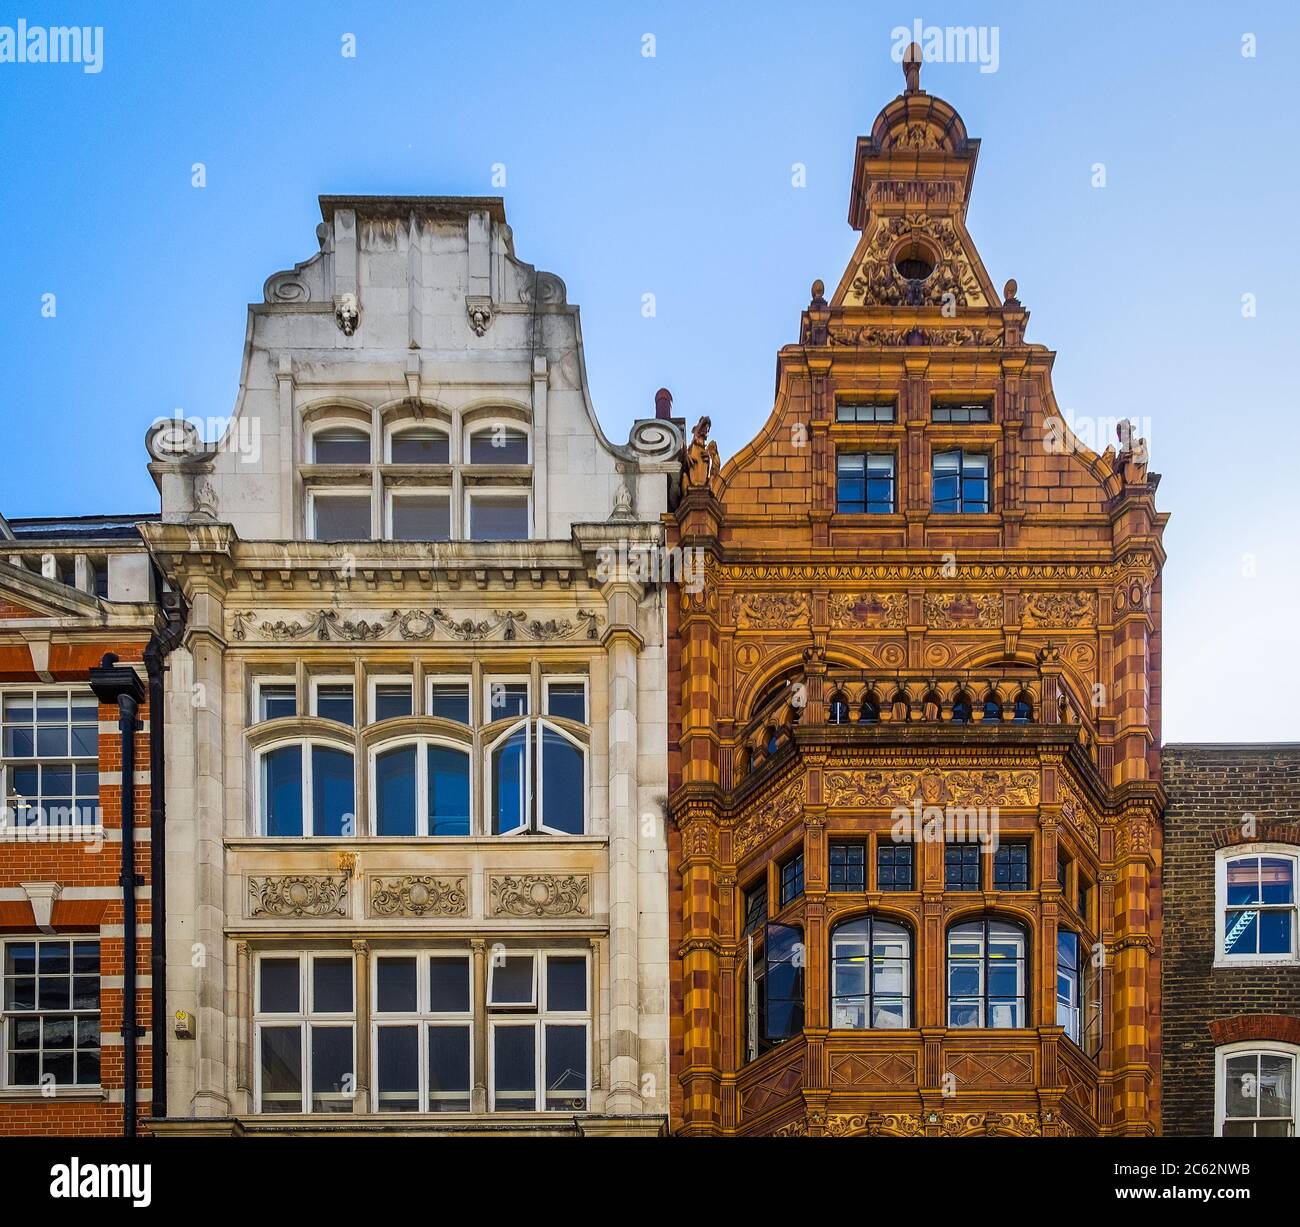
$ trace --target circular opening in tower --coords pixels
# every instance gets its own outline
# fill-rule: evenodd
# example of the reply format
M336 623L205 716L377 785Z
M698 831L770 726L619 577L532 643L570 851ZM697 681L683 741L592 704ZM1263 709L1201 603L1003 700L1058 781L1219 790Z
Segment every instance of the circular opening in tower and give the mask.
M902 279L915 282L926 280L934 271L935 264L931 253L924 247L916 243L911 243L900 249L894 260L895 270Z

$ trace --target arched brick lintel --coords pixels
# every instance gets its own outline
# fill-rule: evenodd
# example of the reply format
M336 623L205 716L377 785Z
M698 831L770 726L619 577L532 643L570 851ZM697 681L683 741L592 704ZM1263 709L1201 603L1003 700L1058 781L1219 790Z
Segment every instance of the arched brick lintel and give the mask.
M1208 1027L1215 1046L1254 1040L1272 1041L1300 1045L1300 1019L1294 1016L1270 1014L1237 1015L1236 1016L1211 1022Z
M1247 836L1239 824L1214 830L1214 843L1216 848L1223 848L1239 844L1258 843L1274 843L1300 845L1300 823L1286 823L1262 821L1256 820L1255 834Z

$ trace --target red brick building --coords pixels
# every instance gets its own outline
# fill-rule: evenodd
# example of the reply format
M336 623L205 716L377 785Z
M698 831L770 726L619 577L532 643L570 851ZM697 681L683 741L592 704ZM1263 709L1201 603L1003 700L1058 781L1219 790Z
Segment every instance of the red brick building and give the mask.
M131 517L96 517L83 519L0 521L0 1037L0 1135L122 1135L136 1126L126 1116L127 1082L134 1082L137 1115L148 1115L152 1080L150 757L147 653L158 651L153 572ZM134 788L124 788L122 713L134 720ZM135 1019L135 1069L131 1070L124 1037ZM123 901L134 894L134 935ZM125 875L124 847L135 872ZM128 800L134 821L123 822Z

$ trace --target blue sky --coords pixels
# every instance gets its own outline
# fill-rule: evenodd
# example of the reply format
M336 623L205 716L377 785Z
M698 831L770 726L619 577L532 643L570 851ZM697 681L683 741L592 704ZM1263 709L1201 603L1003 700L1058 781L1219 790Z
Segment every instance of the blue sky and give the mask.
M1294 367L1300 251L1292 235L1300 178L1291 149L1300 90L1300 10L1293 4L822 4L729 3L272 3L212 5L4 3L0 23L103 25L103 68L0 64L0 263L8 303L0 336L0 510L11 516L155 510L142 436L157 415L227 416L236 390L247 310L268 275L312 254L319 193L493 194L491 166L506 165L505 201L521 258L558 273L581 308L594 403L609 434L619 439L665 384L683 417L709 413L724 456L740 448L771 411L775 350L794 339L813 278L835 284L854 246L846 216L854 143L902 82L889 50L896 25L996 26L997 71L970 64L927 64L922 86L954 103L982 145L968 224L996 285L1013 276L1032 315L1028 337L1058 350L1054 387L1073 416L1146 418L1161 507L1175 513L1167 534L1165 691L1167 740L1300 740L1300 659L1292 631L1300 604L1300 431ZM207 187L191 187L192 163L206 164ZM794 163L806 165L806 187L791 186ZM642 316L643 294L656 295L656 317ZM1093 187L1094 163L1105 164L1106 187ZM47 293L57 295L54 319L40 312ZM1254 295L1255 317L1243 318L1242 295ZM358 54L340 54L350 32Z

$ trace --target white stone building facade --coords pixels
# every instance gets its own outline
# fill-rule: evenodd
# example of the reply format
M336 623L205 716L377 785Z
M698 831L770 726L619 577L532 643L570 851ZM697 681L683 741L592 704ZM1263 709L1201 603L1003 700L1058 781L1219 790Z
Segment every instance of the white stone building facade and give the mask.
M318 255L266 281L263 302L250 308L237 406L216 443L182 422L155 426L148 439L163 519L142 529L156 562L188 607L184 643L170 656L167 689L167 1003L176 1023L167 1053L168 1119L152 1125L158 1133L361 1132L660 1133L667 1119L666 592L649 576L681 444L680 424L664 417L636 421L624 445L604 437L588 395L579 318L559 278L520 262L498 198L323 198Z

